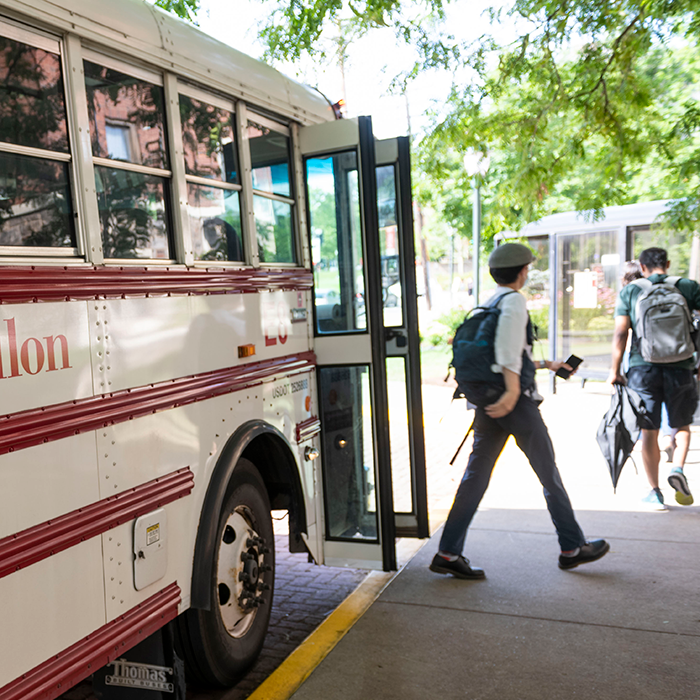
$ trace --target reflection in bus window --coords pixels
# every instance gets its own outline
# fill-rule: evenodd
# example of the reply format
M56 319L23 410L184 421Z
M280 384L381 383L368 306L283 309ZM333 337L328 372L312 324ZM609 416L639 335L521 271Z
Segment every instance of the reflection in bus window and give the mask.
M164 137L163 91L161 87L110 68L84 60L85 77L93 156L131 164L108 167L102 162L95 163L95 177L104 254L106 258L142 258L171 259L166 201L169 172L164 169L162 177L143 171L144 167L162 169L169 167Z
M128 126L118 125L106 125L105 130L105 134L107 146L107 151L111 154L111 158L118 160L129 161L133 158L131 155L134 150L131 143L131 130Z
M37 158L0 154L0 246L34 246L51 247L62 246L75 247L75 242L70 188L68 181L68 164Z
M253 189L287 197L291 196L290 154L289 138L284 135L249 120L247 128L252 167Z
M295 263L295 256L292 222L292 208L290 204L255 195L254 200L254 209L259 256L261 263Z
M190 228L195 260L244 261L241 231L241 221L238 192L219 188L196 185L189 183L188 193Z
M165 200L166 181L162 178L131 171L95 166L95 175L102 234L104 254L106 258L153 258L170 259Z
M168 163L165 146L163 104L163 91L161 87L85 60L84 64L93 156L125 161L157 168L168 168ZM108 138L107 127L118 127L127 132L129 136L117 140ZM117 152L111 150L116 144Z
M382 293L384 326L403 326L402 295L402 286L399 261L400 249L399 233L397 211L397 199L396 178L394 165L376 167L380 243L382 274Z
M39 148L68 153L68 143L61 63L59 55L0 36L0 141L19 145Z
M0 154L0 246L61 247L76 247L76 237L69 179L70 166L66 159L68 142L61 62L59 54L0 36L0 141L16 146L19 154ZM44 153L23 153L25 148L43 149Z
M356 152L352 151L324 157L306 159L306 178L309 203L309 228L311 235L312 258L314 274L316 325L317 333L339 333L366 330L367 324L364 300L365 296L360 215L359 187Z
M237 162L234 138L233 115L231 111L225 110L181 94L179 99L186 172L190 175L231 183L237 182Z

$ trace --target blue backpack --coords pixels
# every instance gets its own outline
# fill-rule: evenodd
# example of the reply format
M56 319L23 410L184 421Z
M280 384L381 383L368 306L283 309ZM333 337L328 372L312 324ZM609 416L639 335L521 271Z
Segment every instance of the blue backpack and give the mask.
M455 377L458 386L454 398L466 397L469 402L479 407L487 406L498 400L505 390L505 381L502 373L495 373L490 369L495 362L495 335L501 311L499 307L502 299L513 292L508 292L499 296L494 303L481 307L476 307L468 313L463 323L458 327L453 340L453 356L451 364L455 370ZM520 378L522 392L535 386L535 365L524 350L523 363ZM528 317L527 334L527 344L532 345L534 335L531 322Z

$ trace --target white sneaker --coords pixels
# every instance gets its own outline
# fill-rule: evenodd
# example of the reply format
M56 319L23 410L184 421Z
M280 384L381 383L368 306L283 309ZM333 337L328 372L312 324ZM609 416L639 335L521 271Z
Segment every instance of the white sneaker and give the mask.
M664 511L668 510L664 502L663 494L659 488L655 488L644 498L642 499L642 503L646 510L655 511Z

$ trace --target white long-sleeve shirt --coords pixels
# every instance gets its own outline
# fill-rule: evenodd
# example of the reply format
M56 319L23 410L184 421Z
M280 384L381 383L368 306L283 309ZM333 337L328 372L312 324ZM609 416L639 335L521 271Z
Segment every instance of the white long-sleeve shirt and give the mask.
M489 305L495 304L498 296L507 295L499 304L500 314L496 331L494 345L495 363L490 367L494 373L503 373L503 367L520 375L522 368L523 350L531 357L532 349L527 343L527 336L526 332L528 320L526 301L523 295L507 287L498 286L491 300L489 300Z

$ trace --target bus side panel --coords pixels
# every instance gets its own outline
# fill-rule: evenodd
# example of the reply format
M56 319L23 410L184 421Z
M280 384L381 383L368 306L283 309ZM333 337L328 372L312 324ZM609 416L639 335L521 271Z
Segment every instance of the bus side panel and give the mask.
M11 413L92 396L89 334L86 302L61 302L57 303L32 303L0 306L0 415Z
M307 527L316 523L316 488L314 474L314 461L305 459L304 453L307 447L318 447L316 439L302 440L297 446L296 427L318 413L314 412L315 403L313 392L315 381L314 373L306 373L292 376L264 384L262 393L264 410L263 418L285 435L292 445L296 445L295 450L296 461L299 466L299 475L304 496Z
M95 445L95 436L89 432L0 456L0 539L100 500L98 484Z
M167 514L167 572L163 578L139 591L135 590L133 575L133 521L103 534L107 613L108 620L112 620L173 581L177 581L182 593L182 610L189 606L194 548L203 502L213 470L228 439L241 424L262 413L261 387L254 388L200 401L117 424L97 431L101 493L105 496L121 492L186 467L193 471L195 484L192 493L165 507Z
M107 300L91 306L91 328L104 328L108 330L102 337L103 348L95 348L96 352L103 351L108 361L99 365L95 374L95 392L116 391L242 365L309 350L307 322L291 322L293 308L304 304L304 294L296 292L275 292L269 293ZM255 354L242 360L238 356L238 346L255 344Z
M95 537L0 579L0 660L0 688L78 641L105 624L104 589L101 561L102 555L100 537Z
M166 538L167 558L167 570L164 576L138 591L135 587L133 542L134 543L134 520L119 526L102 535L102 542L104 557L104 566L106 605L106 618L109 623L175 581L182 590L180 611L185 610L189 605L192 569L192 555L196 533L196 524L193 528L194 512L191 495L163 507L167 518L167 527L161 536Z

